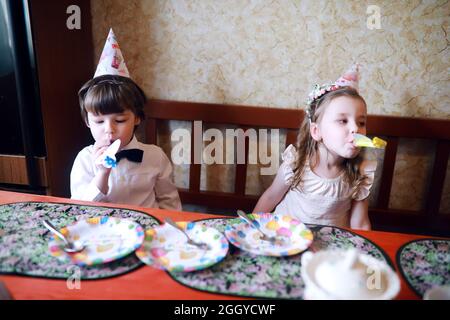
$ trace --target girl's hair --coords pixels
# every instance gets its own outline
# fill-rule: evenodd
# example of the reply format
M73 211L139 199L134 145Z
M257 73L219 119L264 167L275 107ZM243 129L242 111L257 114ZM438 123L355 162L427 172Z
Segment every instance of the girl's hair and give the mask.
M87 125L88 121L87 113L91 112L96 115L102 114L120 113L130 109L140 120L145 120L144 107L147 100L143 91L134 81L129 78L115 75L104 75L95 78L85 83L78 93L81 112L81 116Z
M297 154L294 169L294 176L291 184L291 188L302 187L302 178L304 174L306 165L308 161L315 161L309 164L312 169L316 164L318 147L320 143L312 138L310 132L310 122L320 122L326 108L333 99L343 96L361 100L365 104L365 100L359 94L356 89L349 87L343 87L334 91L330 91L314 101L309 105L309 109L306 113L298 134L296 149L297 149ZM361 152L356 158L344 160L344 179L353 187L352 196L356 195L366 176L359 174L359 166L363 158Z

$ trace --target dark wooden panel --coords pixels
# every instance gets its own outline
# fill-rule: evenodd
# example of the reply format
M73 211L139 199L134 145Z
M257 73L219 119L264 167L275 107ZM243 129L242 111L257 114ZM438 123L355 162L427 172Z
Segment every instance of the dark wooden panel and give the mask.
M94 64L94 54L91 27L90 0L69 0L53 1L29 0L31 23L38 75L41 106L47 155L47 168L49 188L49 194L57 196L70 196L70 173L74 159L79 151L91 142L90 134L82 120L80 114L77 92L85 82L92 78L95 71ZM69 5L78 5L81 10L81 30L69 30L66 26L66 21L69 16L66 12ZM107 34L105 29L105 39Z
M147 143L157 145L157 120L155 119L147 119L146 122L146 139Z
M435 217L438 213L440 205L446 174L450 148L450 142L448 141L439 140L436 146L436 149L434 162L429 189L426 202L426 214L429 219L431 224L433 224Z
M148 104L145 110L147 117L168 120L199 120L211 123L223 123L235 125L244 125L261 127L298 129L303 117L303 111L296 109L285 109L261 107L199 103L158 100L149 100Z
M250 212L255 206L259 196L248 195L242 196L236 195L232 193L217 192L209 191L205 191L193 192L186 189L179 189L179 192L182 203L196 204L197 205L208 206L233 210L232 212L234 215L234 210L239 209Z
M246 184L247 172L248 157L249 149L249 139L246 135L244 139L245 146L244 151L245 149L245 162L244 164L240 164L236 163L235 178L235 186L234 193L238 195L243 196L245 195ZM245 132L248 128L244 127L240 128ZM238 148L236 148L236 153L238 152Z
M290 145L291 144L295 146L296 144L298 134L298 130L288 129L286 135L286 143L285 145L286 147Z
M194 123L192 123L191 130L192 130L191 139L191 160L189 176L189 187L190 191L199 191L200 189L201 167L201 162L197 161L196 162L196 158L200 157L201 160L202 154L201 150L203 149L198 150L193 146L195 146ZM197 151L197 155L196 157L196 153Z
M438 137L446 140L450 140L450 120L440 119L418 118L391 116L369 115L367 121L367 132L371 135L380 135L397 137L410 138L436 139Z
M384 209L388 208L391 190L392 184L393 175L395 166L396 155L398 147L398 138L394 137L392 138L387 138L387 145L385 150L385 154L383 164L383 169L381 177L381 182L378 195L377 206L379 208Z

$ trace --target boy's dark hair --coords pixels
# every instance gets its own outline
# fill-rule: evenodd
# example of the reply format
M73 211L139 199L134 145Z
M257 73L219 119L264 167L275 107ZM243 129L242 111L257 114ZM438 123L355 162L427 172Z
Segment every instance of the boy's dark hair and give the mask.
M147 99L142 89L132 80L126 77L115 75L103 75L90 80L84 84L78 93L81 112L81 115L85 123L88 124L87 112L91 112L96 115L102 114L120 113L130 109L140 120L145 120L144 107Z

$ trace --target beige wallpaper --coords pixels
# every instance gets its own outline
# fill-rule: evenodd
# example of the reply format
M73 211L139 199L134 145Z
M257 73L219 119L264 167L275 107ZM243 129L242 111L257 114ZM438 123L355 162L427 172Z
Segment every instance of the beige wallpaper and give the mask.
M355 60L362 64L360 91L367 101L369 113L421 117L432 117L450 119L449 42L449 1L318 1L314 0L294 1L264 1L234 0L230 1L188 0L159 1L155 0L128 1L116 0L91 0L96 61L99 56L109 28L113 27L132 76L151 98L290 108L301 107L313 83L333 80ZM400 208L407 207L414 209L423 205L423 193L427 187L427 174L434 149L424 141L402 141L395 173L391 205ZM220 170L233 175L234 167L220 168L216 166L202 170L202 189L230 190L233 182L216 178ZM247 189L248 193L258 193L271 182L269 177L251 180ZM380 29L368 29L375 15L367 12L369 5L376 5L380 14ZM187 166L175 168L175 179L178 185L186 186ZM442 210L450 213L450 199L447 192L441 205ZM186 124L172 123L167 126L167 133L180 125ZM450 178L447 174L445 190L450 190ZM162 137L167 148L171 141Z

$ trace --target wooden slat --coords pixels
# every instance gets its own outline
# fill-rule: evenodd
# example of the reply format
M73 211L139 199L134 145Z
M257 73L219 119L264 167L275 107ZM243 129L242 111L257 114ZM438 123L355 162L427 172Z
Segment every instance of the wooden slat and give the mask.
M235 186L234 193L237 195L244 196L245 194L246 185L247 169L248 158L249 148L249 139L246 135L244 139L245 147L245 163L243 164L236 164L235 177ZM240 128L245 131L244 132L248 129L245 127ZM239 152L239 149L237 147L236 152Z
M384 157L382 174L377 203L377 207L381 209L386 209L388 208L393 176L395 165L396 155L398 147L398 138L394 137L389 137L391 138L387 138L387 144Z
M157 145L157 120L151 118L146 120L147 121L146 128L146 139L147 143Z
M196 144L194 131L195 133L195 127L194 122L192 122L191 129L191 160L189 176L189 191L200 191L201 166L202 152L202 148L195 148Z
M286 135L286 143L285 145L286 147L290 145L291 144L296 145L296 142L298 134L298 130L288 129Z
M449 156L450 146L450 142L448 141L439 140L436 146L435 158L431 177L430 186L427 197L426 204L426 215L429 220L429 224L433 224L435 216L438 214L443 190Z

